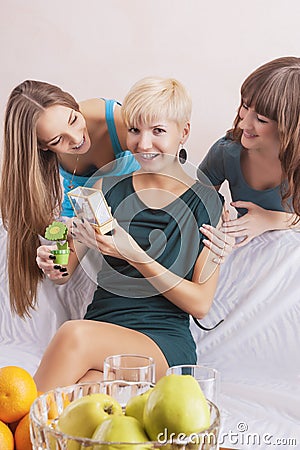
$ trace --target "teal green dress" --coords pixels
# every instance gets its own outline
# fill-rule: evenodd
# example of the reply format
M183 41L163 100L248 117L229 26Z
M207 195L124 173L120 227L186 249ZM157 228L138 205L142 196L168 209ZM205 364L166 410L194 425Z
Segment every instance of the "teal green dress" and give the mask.
M202 235L198 228L204 223L216 225L220 217L222 206L222 198L214 189L203 185L198 181L182 195L163 209L158 210L150 208L144 204L134 190L131 175L104 180L103 189L107 202L111 206L113 215L121 226L125 229L150 256L172 272L191 281L195 263L203 247ZM135 268L122 259L105 256L102 269L98 275L98 285L92 302L88 307L85 318L120 325L143 333L151 338L161 349L170 365L196 363L196 346L189 328L189 315L164 297L163 293L158 292Z
M263 190L257 190L248 185L243 175L240 161L243 148L240 142L232 140L229 134L217 141L209 150L207 154L199 166L198 171L198 178L204 182L206 176L214 186L220 186L227 179L230 191L233 201L245 201L252 202L267 210L282 211L288 210L282 205L281 186L279 185L275 187ZM247 213L247 210L243 208L237 208L238 215L243 215ZM287 203L291 211L293 211L291 198ZM282 187L287 188L286 182L284 182Z

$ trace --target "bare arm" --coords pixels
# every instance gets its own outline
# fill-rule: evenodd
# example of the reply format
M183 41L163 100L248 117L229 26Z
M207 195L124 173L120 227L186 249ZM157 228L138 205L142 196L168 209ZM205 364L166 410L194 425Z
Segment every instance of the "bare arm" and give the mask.
M219 264L223 263L234 247L235 239L231 237L219 230L223 219L228 216L228 211L224 210L223 214L216 228L210 225L204 225L199 229L208 239L202 240L205 246L201 252L195 264L192 281L185 280L172 273L151 259L149 264L139 264L135 267L169 300L183 310L198 318L204 317L208 312L212 303L216 289L219 273ZM149 278L153 277L153 283ZM169 286L172 286L170 290Z
M208 312L212 303L216 289L219 271L219 265L208 261L209 249L203 248L197 260L194 271L192 281L186 280L171 272L157 262L146 256L142 257L142 262L130 262L150 283L170 301L181 309L194 316L200 318L204 317ZM206 264L210 264L209 276L201 283L201 276ZM149 258L148 262L145 261Z

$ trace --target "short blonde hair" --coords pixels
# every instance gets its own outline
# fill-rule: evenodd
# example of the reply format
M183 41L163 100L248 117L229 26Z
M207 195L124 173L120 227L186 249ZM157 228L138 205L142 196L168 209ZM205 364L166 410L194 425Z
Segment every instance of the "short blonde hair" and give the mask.
M174 120L179 126L190 121L192 106L191 98L185 87L177 80L173 78L150 77L146 77L134 84L124 99L122 107L122 113L124 121L127 127L137 127L138 124L152 122L163 117L168 120Z

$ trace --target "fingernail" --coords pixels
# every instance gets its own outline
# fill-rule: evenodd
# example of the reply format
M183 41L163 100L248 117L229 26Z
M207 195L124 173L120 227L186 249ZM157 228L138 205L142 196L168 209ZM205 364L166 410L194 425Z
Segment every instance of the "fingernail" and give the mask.
M49 257L49 259L55 260L56 258L56 256L52 254L50 254Z
M77 227L77 226L75 222L72 222L73 225L76 229Z
M61 269L61 266L59 265L54 265L54 269Z
M60 270L60 272L66 272L67 270L67 268L63 267L61 267Z
M65 273L62 273L62 277L65 277L69 275L66 271Z

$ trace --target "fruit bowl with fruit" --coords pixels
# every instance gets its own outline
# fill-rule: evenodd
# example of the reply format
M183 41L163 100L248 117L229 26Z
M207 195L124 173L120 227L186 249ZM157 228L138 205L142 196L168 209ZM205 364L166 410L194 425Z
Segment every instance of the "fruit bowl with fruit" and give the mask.
M167 450L180 449L218 449L217 445L220 423L219 411L214 404L206 400L196 380L188 375L169 375L160 379L154 386L145 382L105 381L94 383L82 383L49 391L37 398L32 405L30 413L31 431L31 438L34 450L153 450L159 448Z

